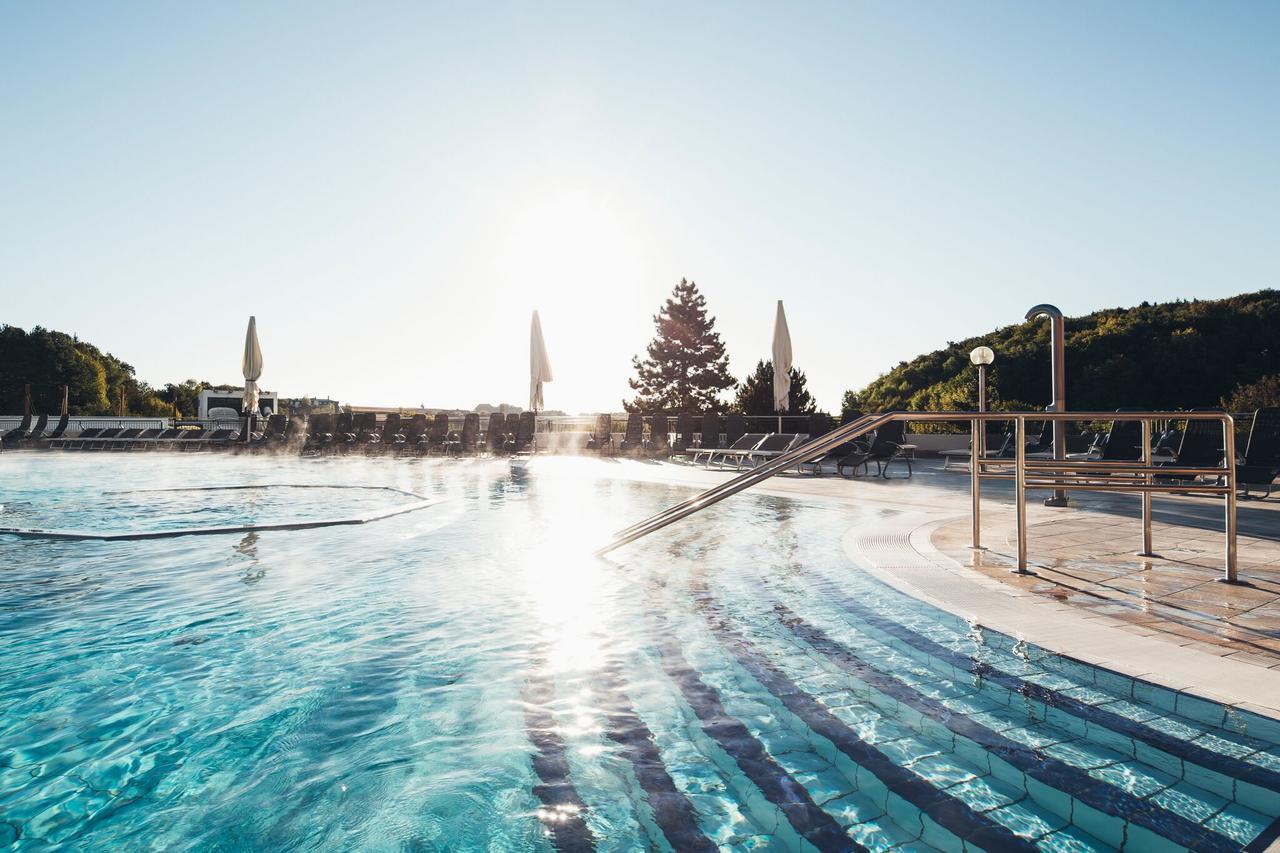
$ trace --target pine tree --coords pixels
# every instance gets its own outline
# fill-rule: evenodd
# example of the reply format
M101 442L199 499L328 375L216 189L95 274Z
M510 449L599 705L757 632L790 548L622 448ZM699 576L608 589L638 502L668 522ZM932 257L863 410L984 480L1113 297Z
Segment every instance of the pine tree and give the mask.
M647 358L633 357L633 363L637 376L628 382L637 394L633 400L623 402L627 411L644 413L718 411L725 407L719 395L736 384L728 370L728 360L722 340L715 330L715 319L707 314L705 300L694 282L682 279L654 319L657 334L647 348Z
M775 414L773 395L774 368L771 360L766 361L761 360L754 371L739 384L733 408L738 412L749 415L770 415ZM807 381L806 375L793 366L789 371L791 383L788 395L788 414L808 414L815 411L815 402L806 387Z

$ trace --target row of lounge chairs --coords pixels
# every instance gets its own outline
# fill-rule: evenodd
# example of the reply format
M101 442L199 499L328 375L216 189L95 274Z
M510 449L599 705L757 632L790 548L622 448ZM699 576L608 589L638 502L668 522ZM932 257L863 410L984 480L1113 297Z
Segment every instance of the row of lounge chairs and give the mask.
M1237 481L1245 497L1250 497L1253 490L1264 490L1264 497L1270 496L1280 475L1280 408L1269 407L1255 410L1244 452L1237 454ZM1225 452L1221 424L1216 420L1188 419L1184 431L1172 426L1152 438L1151 458L1156 466L1213 468L1221 466ZM1067 459L1122 462L1139 462L1143 457L1141 421L1122 419L1125 410L1121 408L1107 430L1091 436L1074 431L1067 432ZM1002 434L988 435L986 459L1010 459L1016 455L1016 437L1011 428ZM1030 458L1049 458L1052 453L1052 422L1045 420L1040 436L1028 442L1025 453ZM1156 475L1155 481L1165 483L1189 482L1206 475L1172 474ZM945 469L955 458L969 459L970 451L943 451ZM1204 413L1220 409L1198 409Z
M701 415L680 412L673 419L664 413L648 416L636 413L629 414L621 439L616 439L613 430L613 417L607 414L597 416L596 424L585 445L585 450L607 454L646 455L650 456L689 455L696 450L700 460L707 451L752 449L741 444L748 434L747 417L740 414L721 415L712 411ZM788 434L821 435L830 430L830 419L827 415L816 414L808 417L807 429ZM755 433L757 444L769 433ZM793 422L799 418L787 418Z
M13 447L28 446L45 439L53 439L60 438L66 431L68 424L68 415L62 415L52 430L48 430L49 415L45 414L40 414L33 428L31 421L31 415L27 413L17 427L6 432L0 437L0 444L4 447Z
M18 437L11 431L4 436L8 446L66 450L130 451L139 450L199 450L247 446L252 449L268 445L283 445L289 441L292 425L285 415L272 415L263 423L263 430L246 437L240 428L207 428L197 425L178 426L170 428L132 428L124 427L88 428L68 435L65 415L54 430L46 432L41 428L44 416L38 420L35 428Z
M451 430L448 415L440 412L430 422L425 414L418 414L405 421L398 413L389 413L380 424L375 412L358 413L316 414L310 419L303 451L309 453L344 452L354 451L372 454L458 455L475 455L486 451L493 454L512 454L528 452L533 447L535 428L534 412L491 414L482 433L479 413L470 413L464 416L461 431Z

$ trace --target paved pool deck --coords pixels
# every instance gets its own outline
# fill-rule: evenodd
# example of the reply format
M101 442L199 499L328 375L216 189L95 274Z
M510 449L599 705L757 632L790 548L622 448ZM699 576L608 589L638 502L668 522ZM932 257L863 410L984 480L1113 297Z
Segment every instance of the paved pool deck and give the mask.
M891 511L872 522L854 515L842 545L854 563L895 587L980 624L1063 654L1192 694L1273 716L1280 716L1280 500L1239 502L1238 584L1223 584L1223 505L1221 499L1195 496L1159 496L1154 499L1153 544L1158 557L1136 557L1141 544L1140 503L1136 496L1074 492L1069 508L1045 508L1034 492L1028 506L1030 575L1014 574L1016 548L1013 492L1009 483L984 483L982 551L971 550L969 479L966 471L943 471L939 460L918 460L912 479L842 478L835 475L784 475L754 487L757 492L814 499ZM734 474L676 463L607 461L632 477L708 487ZM907 473L895 463L893 476Z

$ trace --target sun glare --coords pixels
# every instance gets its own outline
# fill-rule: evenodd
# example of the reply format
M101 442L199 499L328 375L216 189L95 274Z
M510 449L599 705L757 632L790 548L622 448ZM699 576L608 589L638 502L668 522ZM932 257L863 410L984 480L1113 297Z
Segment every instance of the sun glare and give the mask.
M610 289L629 288L640 283L639 252L634 233L614 205L605 198L582 191L558 191L516 208L511 218L501 256L501 272L507 287L529 294L531 300L549 312L557 312L562 316L599 312L599 303L584 297L605 287Z

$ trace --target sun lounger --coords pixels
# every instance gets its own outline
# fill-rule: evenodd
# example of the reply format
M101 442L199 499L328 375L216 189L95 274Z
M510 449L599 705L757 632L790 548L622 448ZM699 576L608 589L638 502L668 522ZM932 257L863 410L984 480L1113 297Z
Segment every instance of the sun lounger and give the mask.
M503 452L506 445L505 416L495 413L490 415L486 430L485 441L490 453L497 454Z
M48 437L49 440L60 440L66 431L68 426L69 418L67 414L62 414L55 427Z
M1224 454L1222 426L1219 421L1200 419L1188 419L1173 460L1158 463L1159 466L1194 467L1213 468L1221 466ZM1166 483L1191 482L1204 475L1184 474L1156 475L1156 481ZM1209 409L1200 409L1195 411L1218 411Z
M747 429L745 417L740 414L734 413L728 415L725 419L725 428L724 443L726 447L730 447L739 439L747 433Z
M399 413L388 413L384 419L380 434L382 448L396 450L401 449L407 441L407 437L402 429L402 420Z
M586 449L604 454L611 453L613 449L612 430L612 419L610 414L601 414L597 416L594 432L589 437L586 444Z
M519 413L515 432L508 439L507 452L512 454L529 452L533 444L536 428L535 414L531 411Z
M797 471L803 473L807 468L811 470L813 474L820 476L823 474L823 466L828 463L835 463L839 472L840 461L858 452L867 451L868 445L855 441L844 443L812 460L797 464Z
M20 440L20 444L33 445L40 441L44 434L48 423L48 415L42 413L38 418L34 427L24 436Z
M749 433L742 436L730 448L697 448L690 451L690 459L695 464L701 459L707 468L713 460L719 460L722 465L725 456L748 451L758 446L768 438L770 434L762 433Z
M479 415L473 412L465 415L461 432L452 434L446 446L446 453L454 455L470 455L476 452L479 439Z
M1266 488L1265 498L1270 496L1276 479L1280 476L1280 408L1259 408L1254 415L1244 456L1237 468L1237 483L1241 486L1245 497L1250 497L1250 487Z
M720 428L721 422L719 414L714 412L708 412L703 415L698 448L705 449L713 449L721 447L720 440Z
M648 451L651 456L665 456L670 453L669 419L664 413L652 416L650 424L650 437L648 447Z
M624 436L619 445L620 452L627 453L639 453L645 448L644 435L644 426L643 415L639 413L630 413L628 417Z
M671 448L671 452L676 455L683 455L695 444L695 431L697 420L695 415L691 413L678 413L676 421L676 435Z
M724 460L734 459L736 464L741 467L745 464L755 465L764 460L781 455L795 448L808 439L808 435L801 433L776 433L768 436L755 447L743 450L731 451L725 451Z
M26 436L31 426L31 414L25 414L17 427L5 433L0 439L0 444L6 447L15 447L19 441Z

